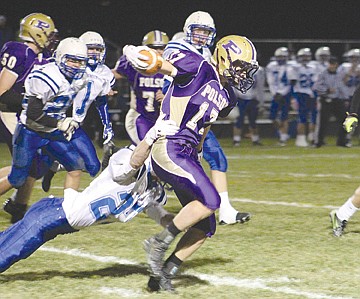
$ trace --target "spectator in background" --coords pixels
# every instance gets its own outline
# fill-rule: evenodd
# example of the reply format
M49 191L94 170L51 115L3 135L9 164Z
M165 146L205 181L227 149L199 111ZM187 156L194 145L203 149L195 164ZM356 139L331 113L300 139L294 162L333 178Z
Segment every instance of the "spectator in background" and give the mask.
M259 112L259 108L263 106L264 100L264 95L265 73L264 68L260 67L259 68L254 77L255 82L252 88L248 90L245 94L242 93L236 89L234 89L238 102L239 116L238 116L233 128L233 142L236 147L240 145L242 130L244 126L245 117L248 116L249 126L249 131L251 136L251 140L253 145L262 145L260 139L256 122Z
M5 43L13 39L14 35L12 28L7 25L7 19L5 15L0 15L0 49L2 48Z
M341 79L341 75L338 71L338 60L335 56L331 56L327 69L320 73L319 76L314 85L314 89L318 95L318 111L319 115L317 119L317 133L315 137L315 147L321 147L324 143L324 139L329 123L329 119L331 115L334 115L336 119L336 126L338 131L337 146L348 146L346 139L346 133L341 126L344 119L346 110L343 99L343 85Z

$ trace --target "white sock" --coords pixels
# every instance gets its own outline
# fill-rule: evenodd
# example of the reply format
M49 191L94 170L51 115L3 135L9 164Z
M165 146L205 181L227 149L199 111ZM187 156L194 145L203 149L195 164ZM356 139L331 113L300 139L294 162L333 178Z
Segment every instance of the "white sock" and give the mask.
M284 133L280 133L280 141L285 142L288 140L288 134Z
M251 140L252 138L252 142L256 142L259 141L259 135L252 135Z
M354 206L352 202L353 198L353 196L351 196L338 210L336 213L337 217L342 221L344 220L348 221L359 209Z
M307 135L308 141L312 142L314 139L314 132L312 132L308 133L308 137Z
M219 193L221 200L221 202L219 210L220 217L227 216L233 216L235 213L235 218L237 213L237 212L232 206L229 200L228 192L222 192L220 193Z
M241 136L237 135L234 135L233 137L233 141L236 142L240 142L241 140Z

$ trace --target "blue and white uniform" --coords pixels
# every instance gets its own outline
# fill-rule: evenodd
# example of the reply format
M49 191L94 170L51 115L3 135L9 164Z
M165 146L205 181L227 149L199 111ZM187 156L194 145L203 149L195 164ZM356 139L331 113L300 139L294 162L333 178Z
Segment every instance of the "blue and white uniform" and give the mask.
M163 187L151 175L150 159L148 159L139 171L136 177L122 177L124 170L129 163L132 152L132 148L125 148L120 150L111 157L109 165L84 191L80 192L70 189L64 190L64 198L57 198L52 196L44 198L32 205L22 220L0 233L0 272L4 271L16 262L29 256L45 243L60 234L65 234L75 232L80 228L90 226L96 222L112 216L116 218L121 222L127 222L143 210L150 202L166 203L166 197Z
M12 186L16 188L20 187L24 182L29 173L30 167L36 154L41 148L45 148L52 158L62 163L67 171L79 170L84 169L85 165L80 155L70 142L65 139L63 132L54 127L48 127L38 123L27 117L28 112L28 101L30 97L35 98L42 102L43 107L42 110L43 114L56 120L60 120L66 117L66 111L71 105L76 94L86 83L86 79L74 80L71 84L60 71L54 61L42 66L35 66L25 81L25 96L23 102L23 110L20 116L20 123L17 125L13 140L13 163L11 172L8 177L8 179Z
M74 120L80 123L85 119L88 110L91 104L95 103L104 127L112 130L108 109L107 96L115 82L114 76L109 68L103 64L98 64L94 69L87 65L86 72L87 81L85 87L80 90L76 95L73 102L73 107L72 116ZM100 169L100 162L97 156L96 151L92 142L83 129L81 127L76 130L71 142L78 151L84 160L86 169L90 174L91 176L95 176Z

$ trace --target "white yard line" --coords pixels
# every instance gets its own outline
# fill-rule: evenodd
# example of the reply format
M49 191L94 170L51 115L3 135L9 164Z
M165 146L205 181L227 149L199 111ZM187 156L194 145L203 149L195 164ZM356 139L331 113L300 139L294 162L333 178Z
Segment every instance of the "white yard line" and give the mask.
M281 286L277 287L272 285L277 283L286 284L286 283L290 284L296 281L286 277L270 278L241 279L232 277L223 277L199 273L191 271L186 271L184 274L195 276L200 279L207 282L212 285L224 285L234 287L268 291L276 293L289 294L301 296L311 299L354 299L350 297L345 297L333 296L319 293L297 290L288 286ZM60 249L52 247L42 246L38 250L49 252L90 259L98 262L107 263L113 263L125 265L141 265L140 263L111 256L99 256L84 252L77 249ZM118 294L124 297L143 297L148 295L139 291L130 289L101 287L98 291L104 294Z
M276 205L293 207L302 208L310 208L329 209L334 209L338 208L338 206L334 206L328 205L320 206L309 204L305 204L294 202L280 202L276 201L260 200L256 200L245 198L231 198L230 201L233 202L238 202L249 203L265 205Z
M306 177L306 178L310 177L315 178L338 178L349 179L360 180L360 176L355 176L347 174L342 174L328 173L324 174L320 173L314 174L303 173L281 172L275 172L261 171L261 176L279 177L283 177L287 176L299 178ZM235 171L229 170L227 173L232 176L241 177L257 177L259 176L259 172L242 171Z
M282 160L303 160L308 158L315 159L335 159L333 158L340 159L355 159L360 158L360 154L345 154L341 155L327 154L310 154L306 155L303 154L295 155L248 155L244 154L246 155L230 155L226 156L228 160Z

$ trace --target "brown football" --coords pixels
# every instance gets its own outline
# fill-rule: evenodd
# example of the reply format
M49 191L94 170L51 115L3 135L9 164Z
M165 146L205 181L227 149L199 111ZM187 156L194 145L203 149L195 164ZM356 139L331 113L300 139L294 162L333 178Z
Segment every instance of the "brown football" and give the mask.
M161 67L163 62L163 58L154 50L152 49L148 49L150 50L141 50L140 53L141 54L146 56L150 59L144 61L149 64L148 65L147 69L141 72L149 76L154 75L159 71Z

